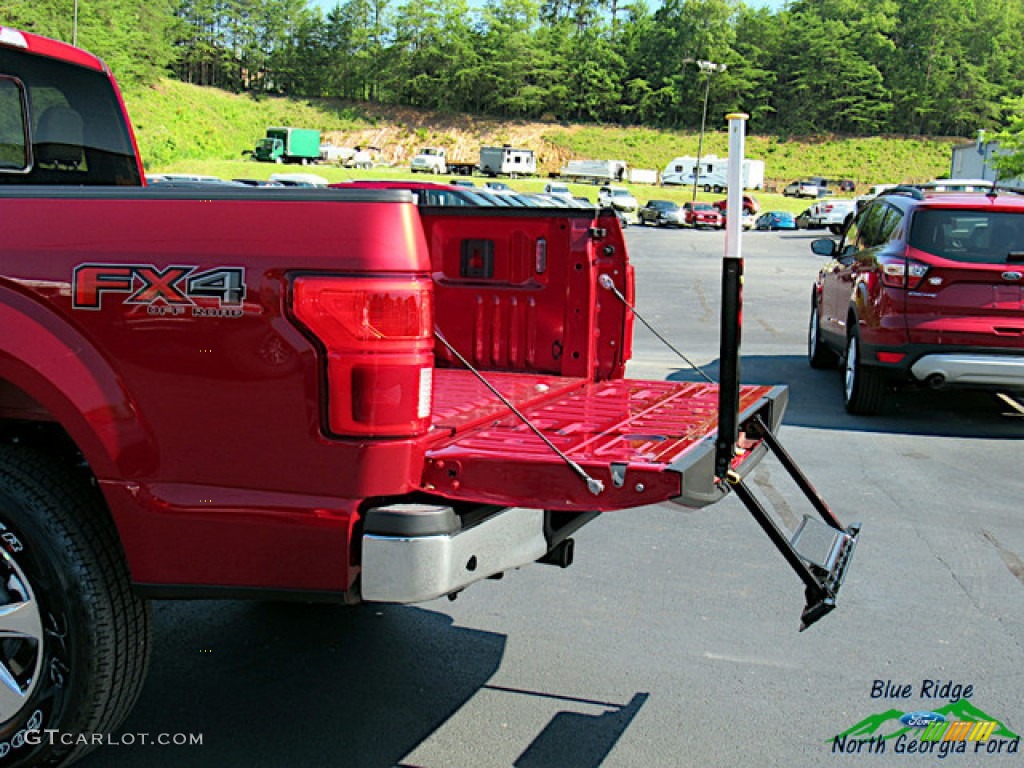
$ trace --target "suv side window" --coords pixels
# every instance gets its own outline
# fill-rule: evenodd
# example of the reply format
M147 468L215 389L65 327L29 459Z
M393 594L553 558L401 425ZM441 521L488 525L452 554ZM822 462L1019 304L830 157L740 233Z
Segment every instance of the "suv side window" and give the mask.
M902 233L903 213L900 209L890 205L886 205L886 213L879 226L877 245L881 245L899 237Z
M882 245L900 234L902 230L903 212L883 201L875 201L868 206L851 224L847 232L846 239L847 247L857 251Z
M886 208L884 204L879 202L872 205L865 213L864 220L861 226L860 233L860 237L858 243L859 249L869 248L878 245L880 241L880 230L886 214Z

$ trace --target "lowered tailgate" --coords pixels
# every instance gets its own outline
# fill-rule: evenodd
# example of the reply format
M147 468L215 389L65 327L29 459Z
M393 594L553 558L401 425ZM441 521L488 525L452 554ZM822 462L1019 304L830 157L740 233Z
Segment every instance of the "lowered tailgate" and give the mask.
M710 384L626 379L598 382L560 377L489 372L486 378L555 448L545 442L468 370L435 370L433 422L435 439L426 452L423 489L452 500L556 510L610 510L630 508L670 500L686 506L701 507L725 496L727 485L714 476L715 439L717 434L718 387ZM786 387L746 386L741 389L739 429L757 415L775 432L787 403ZM758 441L740 447L731 468L742 477L758 463L765 449ZM594 494L583 477L559 452L604 487Z

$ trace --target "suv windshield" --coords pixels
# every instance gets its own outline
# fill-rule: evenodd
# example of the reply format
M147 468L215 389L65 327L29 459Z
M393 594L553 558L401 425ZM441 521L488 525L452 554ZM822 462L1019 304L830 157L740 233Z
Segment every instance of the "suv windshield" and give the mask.
M1024 261L1024 216L1018 213L972 210L930 209L926 208L918 211L914 218L908 242L913 247L944 258L961 262L980 263L1003 263Z

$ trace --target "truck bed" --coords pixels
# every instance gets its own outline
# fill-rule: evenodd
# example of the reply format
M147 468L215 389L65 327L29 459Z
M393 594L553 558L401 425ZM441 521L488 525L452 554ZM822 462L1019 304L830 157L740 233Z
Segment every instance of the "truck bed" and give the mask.
M669 500L688 506L700 507L721 497L726 491L713 475L714 440L717 434L718 387L712 384L620 379L598 382L572 378L490 372L486 379L565 455L605 486L597 496L588 490L587 482L468 370L440 369L435 372L434 441L427 451L424 474L424 489L447 498L493 504L522 505L564 510L613 510ZM746 386L741 389L740 425L759 414L770 428L776 429L787 401L784 387ZM738 454L733 468L741 474L759 458L759 444Z

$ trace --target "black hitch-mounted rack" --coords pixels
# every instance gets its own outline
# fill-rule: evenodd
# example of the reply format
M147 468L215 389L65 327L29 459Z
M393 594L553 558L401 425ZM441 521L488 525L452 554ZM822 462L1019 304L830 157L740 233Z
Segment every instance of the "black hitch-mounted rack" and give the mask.
M855 550L861 526L858 522L844 528L825 502L777 439L758 417L747 425L747 437L762 440L804 494L821 519L806 514L790 540L747 486L743 480L733 475L726 475L730 486L784 558L804 583L806 604L801 616L800 632L804 630L836 608L836 600Z
M738 475L730 470L739 434L740 348L741 344L742 294L744 264L741 254L741 215L732 215L727 218L726 251L723 262L720 340L719 423L715 460L716 476L728 483L785 559L805 584L806 605L802 614L800 631L805 629L835 609L837 596L853 556L861 527L859 523L844 527L761 418L757 417L744 426L745 438L760 440L776 457L818 514L820 521L806 514L791 539L787 538L774 520ZM727 210L740 213L742 184L740 169L744 152L745 114L728 114L730 144Z

